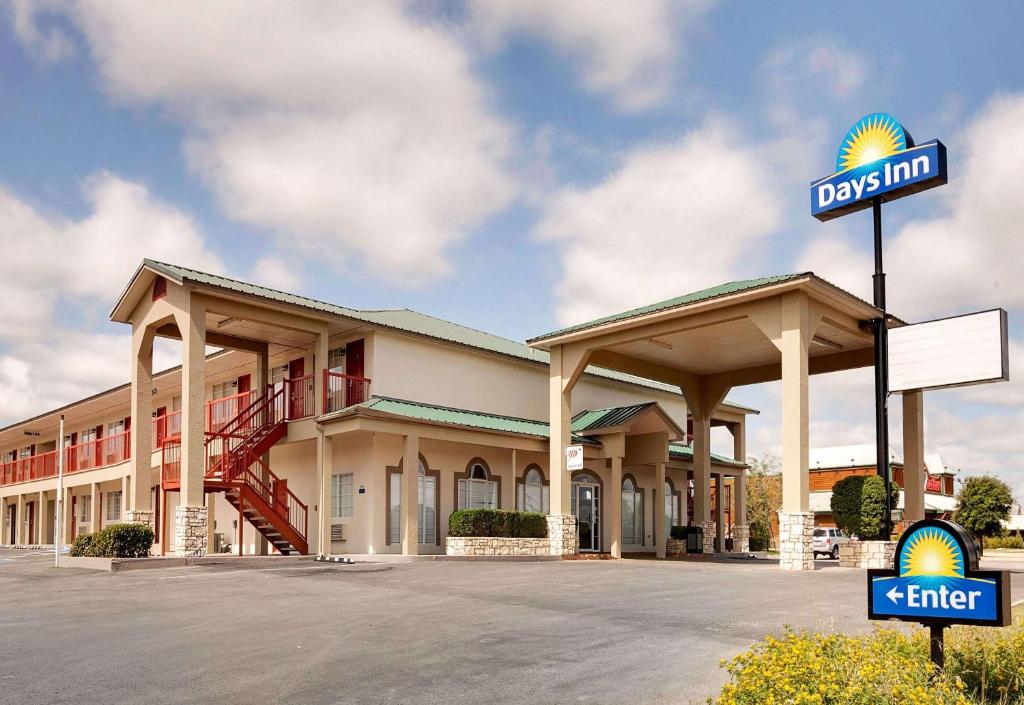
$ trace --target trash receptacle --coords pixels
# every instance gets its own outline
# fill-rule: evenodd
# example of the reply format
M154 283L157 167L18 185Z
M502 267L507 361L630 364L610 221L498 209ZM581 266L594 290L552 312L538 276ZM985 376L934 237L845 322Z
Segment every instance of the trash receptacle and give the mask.
M703 527L696 526L687 527L687 553L702 553L703 549Z

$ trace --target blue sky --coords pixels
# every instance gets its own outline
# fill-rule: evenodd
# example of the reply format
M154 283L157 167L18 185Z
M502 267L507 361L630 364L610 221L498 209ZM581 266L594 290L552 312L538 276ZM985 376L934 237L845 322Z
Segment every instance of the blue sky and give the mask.
M8 422L122 381L126 331L105 320L112 300L142 255L169 259L356 307L408 307L520 340L568 323L738 278L809 268L864 296L870 296L870 220L865 212L822 225L808 215L807 183L830 172L841 136L863 114L882 110L898 117L919 141L940 137L950 150L950 184L885 208L891 309L913 321L999 305L1011 311L1012 365L1023 346L1024 285L1015 271L1024 261L1017 225L1024 221L1024 86L1015 36L1024 16L1019 4L861 3L854 11L828 4L603 2L301 3L0 3L0 219L10 275L0 286L0 421ZM1011 384L927 395L928 448L967 472L996 471L1024 493L1020 434L1024 386ZM872 430L870 370L813 381L813 445L871 442ZM776 447L778 390L767 384L731 395L765 410L751 428L752 453Z

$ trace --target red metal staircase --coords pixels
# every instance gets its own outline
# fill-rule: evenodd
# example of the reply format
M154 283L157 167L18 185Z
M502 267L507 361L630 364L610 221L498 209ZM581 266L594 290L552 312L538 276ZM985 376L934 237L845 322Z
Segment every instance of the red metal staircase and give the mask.
M205 492L224 492L226 498L281 554L308 553L308 508L287 486L287 481L276 476L262 459L263 455L287 433L284 388L275 391L271 388L219 428L206 431L205 450L206 465L204 485ZM166 490L180 489L180 437L165 440L162 445L162 482Z

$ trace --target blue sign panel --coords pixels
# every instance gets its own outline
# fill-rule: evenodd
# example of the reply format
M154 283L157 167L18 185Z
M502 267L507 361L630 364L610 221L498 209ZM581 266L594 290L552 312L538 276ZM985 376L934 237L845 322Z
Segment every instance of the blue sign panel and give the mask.
M823 221L868 208L873 198L879 197L888 202L947 182L945 146L937 140L916 146L900 123L887 114L877 113L863 118L850 129L843 141L837 158L836 173L811 183L811 211L813 216Z
M896 619L936 624L1009 625L1009 583L1004 571L977 571L977 551L973 542L962 528L951 522L940 520L927 520L913 524L898 542L893 571L871 570L868 575L869 619Z

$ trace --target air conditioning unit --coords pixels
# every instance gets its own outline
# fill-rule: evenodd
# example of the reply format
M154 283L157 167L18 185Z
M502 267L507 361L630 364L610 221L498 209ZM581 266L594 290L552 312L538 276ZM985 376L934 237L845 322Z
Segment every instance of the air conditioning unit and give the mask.
M332 543L337 542L345 542L344 529L344 524L331 524L330 539Z

